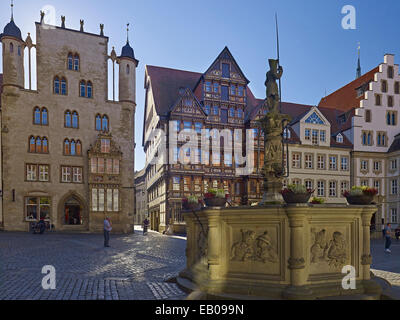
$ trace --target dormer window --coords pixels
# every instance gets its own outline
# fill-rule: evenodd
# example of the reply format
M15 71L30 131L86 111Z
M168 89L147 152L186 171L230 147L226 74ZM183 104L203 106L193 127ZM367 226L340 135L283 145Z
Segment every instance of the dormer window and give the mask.
M291 137L291 133L289 129L287 128L285 128L283 134L283 138L286 139L290 139Z
M343 136L340 134L339 133L336 137L336 142L339 143L343 143Z

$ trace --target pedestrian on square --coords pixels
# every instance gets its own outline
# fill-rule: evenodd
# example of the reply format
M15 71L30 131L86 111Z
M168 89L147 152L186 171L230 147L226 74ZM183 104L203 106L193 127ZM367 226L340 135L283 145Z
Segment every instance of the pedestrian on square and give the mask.
M149 220L148 221L147 216L143 222L143 235L148 234Z
M391 253L390 247L392 242L391 235L391 225L389 222L384 230L385 238L385 250L387 253Z
M106 217L104 221L104 247L110 247L109 245L110 233L112 229L112 225L111 221L109 217Z

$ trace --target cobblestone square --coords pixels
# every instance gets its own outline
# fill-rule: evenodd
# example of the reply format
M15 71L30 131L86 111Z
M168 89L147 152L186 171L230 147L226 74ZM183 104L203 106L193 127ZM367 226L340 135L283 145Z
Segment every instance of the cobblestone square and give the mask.
M35 235L27 233L0 233L0 300L179 300L186 296L175 284L164 282L177 275L185 266L185 254L186 242L184 238L169 237L154 233L150 233L145 237L138 230L135 234L126 236L118 235L112 235L110 243L111 248L103 248L103 235L83 234L63 234L49 233L42 235ZM44 276L41 272L44 265L53 265L56 270L56 290L44 290L41 284Z

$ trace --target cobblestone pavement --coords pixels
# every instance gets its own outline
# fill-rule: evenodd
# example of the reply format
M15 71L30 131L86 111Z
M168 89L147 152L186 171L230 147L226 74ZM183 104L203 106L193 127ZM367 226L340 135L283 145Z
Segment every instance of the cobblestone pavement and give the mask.
M144 236L137 231L133 236L111 235L110 248L103 248L103 235L81 234L63 234L49 233L42 235L35 235L27 233L14 233L0 232L0 300L180 300L187 296L176 285L164 281L177 275L185 266L185 253L186 243L184 239L169 237L154 233ZM56 290L44 290L41 284L44 276L41 272L44 265L51 265L55 267L56 273Z
M384 239L380 240L372 240L371 245L371 251L373 258L373 264L371 265L371 269L374 273L376 275L385 279L391 283L395 291L400 295L400 240L398 243L394 238L393 240L391 249L392 253L386 253L384 250Z

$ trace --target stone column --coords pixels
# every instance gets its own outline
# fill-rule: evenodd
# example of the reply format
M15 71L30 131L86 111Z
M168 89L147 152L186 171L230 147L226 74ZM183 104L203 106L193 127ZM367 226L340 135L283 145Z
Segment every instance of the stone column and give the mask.
M288 268L291 274L291 286L286 289L283 293L284 299L297 300L312 299L312 291L306 287L307 275L305 268L306 264L305 256L306 244L304 237L307 233L304 227L306 215L309 209L308 204L303 205L299 204L297 205L291 205L287 206L286 211L289 219L290 235L290 256L288 262Z
M218 279L220 275L219 276L220 263L220 259L222 251L221 244L221 230L219 226L220 218L219 213L214 215L214 213L210 216L208 216L208 258L209 276L210 280Z

